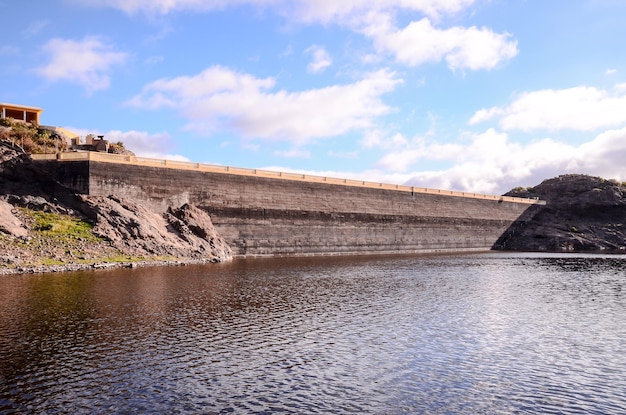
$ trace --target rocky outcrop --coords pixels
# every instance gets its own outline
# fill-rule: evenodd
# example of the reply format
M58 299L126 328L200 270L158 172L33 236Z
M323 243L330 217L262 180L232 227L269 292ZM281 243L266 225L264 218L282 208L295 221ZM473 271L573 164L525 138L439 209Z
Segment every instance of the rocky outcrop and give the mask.
M53 180L33 163L29 156L10 143L0 140L0 246L2 253L0 260L0 273L35 269L44 271L50 268L40 264L54 263L55 271L61 265L63 269L77 269L77 265L93 264L116 257L147 261L162 260L181 262L218 262L232 259L230 247L216 231L208 214L194 206L188 205L172 207L165 213L156 213L145 206L115 197L92 197L80 196ZM28 212L45 212L70 218L93 225L92 233L94 237L70 242L48 236L45 229L37 228L33 215Z
M10 236L17 237L26 237L28 233L26 227L19 218L15 214L13 206L5 201L0 200L0 232Z
M129 255L136 256L171 256L179 258L207 258L213 262L232 259L231 250L214 228L209 215L194 206L186 205L169 211L162 215L156 213L141 205L111 196L107 197L85 197L85 212L95 223L93 230L94 234L106 240L113 246Z
M534 187L513 189L505 195L509 196L538 198L547 201L546 205L528 222L511 229L499 240L495 247L499 249L529 251L568 252L607 252L626 253L626 188L623 183L585 175L569 174L546 180Z

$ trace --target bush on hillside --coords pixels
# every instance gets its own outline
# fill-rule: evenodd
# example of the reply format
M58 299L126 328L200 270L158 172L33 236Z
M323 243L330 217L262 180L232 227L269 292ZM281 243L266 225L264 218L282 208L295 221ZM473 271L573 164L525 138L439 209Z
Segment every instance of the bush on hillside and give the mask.
M26 122L9 118L0 119L0 138L22 148L26 153L33 154L55 153L57 151L67 151L69 147L68 143L57 134L45 129L41 128L35 123Z

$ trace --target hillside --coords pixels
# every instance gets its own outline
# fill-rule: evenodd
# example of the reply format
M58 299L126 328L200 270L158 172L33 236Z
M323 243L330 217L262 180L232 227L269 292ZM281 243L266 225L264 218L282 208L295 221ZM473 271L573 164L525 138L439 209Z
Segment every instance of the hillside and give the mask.
M546 180L532 188L515 188L505 195L520 197L537 197L548 202L531 221L502 238L496 248L500 249L525 251L572 252L599 252L626 253L626 184L587 175L569 174Z

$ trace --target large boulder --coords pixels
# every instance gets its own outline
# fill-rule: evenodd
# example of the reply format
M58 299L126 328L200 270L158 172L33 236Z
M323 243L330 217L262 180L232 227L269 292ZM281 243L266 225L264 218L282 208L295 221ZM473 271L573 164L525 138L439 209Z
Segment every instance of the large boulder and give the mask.
M537 197L546 201L549 206L560 209L573 209L583 211L587 209L595 209L607 207L617 207L625 205L624 194L624 186L619 182L591 176L578 174L568 174L545 180L540 184L534 187L523 189L518 188L508 192L506 196L531 197Z
M14 207L10 204L4 200L0 200L0 232L11 236L18 237L26 237L28 233L26 226L22 222L14 213Z
M591 176L576 174L569 174L546 180L533 188L516 188L505 195L509 196L538 198L548 203L530 221L522 226L512 229L499 240L495 247L501 249L531 251L549 251L554 252L567 251L588 252L607 251L624 253L626 249L626 187L619 182Z
M164 214L158 214L144 206L130 201L110 196L106 197L84 197L86 206L83 211L95 221L93 232L97 235L109 241L114 247L130 255L139 256L145 255L184 258L200 258L215 262L232 259L231 249L216 231L207 213L191 205L185 205L176 209L171 209Z

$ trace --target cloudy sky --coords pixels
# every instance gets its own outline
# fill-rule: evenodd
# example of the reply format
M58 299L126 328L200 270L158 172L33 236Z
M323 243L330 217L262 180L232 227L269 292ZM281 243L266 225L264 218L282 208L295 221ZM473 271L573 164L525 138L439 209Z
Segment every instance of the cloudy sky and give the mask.
M103 134L111 141L122 141L138 155L253 168L260 168L501 195L514 186L531 186L563 173L582 173L626 181L626 2L619 0L245 0L34 0L27 2L0 0L0 101L43 107L42 124L63 126L82 134Z

